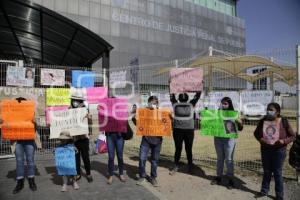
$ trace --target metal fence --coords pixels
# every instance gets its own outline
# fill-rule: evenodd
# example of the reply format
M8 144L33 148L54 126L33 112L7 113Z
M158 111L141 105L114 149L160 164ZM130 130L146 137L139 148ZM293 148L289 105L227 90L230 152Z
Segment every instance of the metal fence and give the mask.
M139 107L143 107L149 95L158 95L160 103L166 106L170 105L169 98L169 86L168 69L164 73L160 73L164 68L173 67L187 67L194 58L185 59L167 62L146 64L144 65L120 67L112 67L109 72L112 78L114 73L125 72L127 83L121 87L116 85L116 88L110 90L110 95L119 96L117 95L126 96L130 95L128 108L130 109L133 104L137 104ZM260 148L260 144L254 139L253 133L257 124L257 120L244 120L245 124L244 129L239 135L236 146L234 158L236 166L242 169L257 171L261 171ZM246 81L240 78L230 76L226 73L219 71L212 71L213 75L212 86L205 84L204 90L196 107L197 112L203 108L203 103L209 101L207 97L209 92L222 91L233 91L240 92L245 89L251 90L270 89L268 78L264 81L260 80L251 85ZM194 160L196 164L210 166L215 166L216 160L216 155L212 137L207 137L201 136L199 130L195 130L195 137L193 149ZM45 126L45 121L42 116L38 121L38 132L41 138L43 149L38 151L38 154L45 155L50 155L51 159L53 149L58 141L49 139L49 128ZM63 69L66 71L66 85L63 87L68 87L71 80L71 70L77 69L82 70L87 70L86 68L74 67L53 66L31 65L25 65L25 67L31 67L35 68L35 88L48 88L40 84L40 68ZM284 61L295 67L295 48L290 49L269 51L268 56L275 60L289 59ZM165 137L164 140L161 154L163 158L172 162L174 157L175 147L172 137ZM138 156L141 137L134 136L132 140L126 141L125 148L125 152L132 156ZM279 98L284 88L285 93L292 95L296 93L295 87L291 87L283 83L277 83L273 89L276 96L275 100ZM287 117L296 131L296 110L283 109L282 114ZM7 64L1 64L0 69L0 78L1 88L6 88L6 72ZM9 142L0 140L0 155L7 155L11 154L10 146ZM293 172L286 162L284 172L286 176L293 176ZM100 78L96 80L95 86L103 86L102 74L98 72ZM182 156L182 161L186 161L186 156L183 149ZM205 76L203 81L206 83L210 82L209 77ZM91 148L94 148L95 140L91 139ZM217 51L213 53L222 55L222 52ZM259 87L254 86L256 83Z

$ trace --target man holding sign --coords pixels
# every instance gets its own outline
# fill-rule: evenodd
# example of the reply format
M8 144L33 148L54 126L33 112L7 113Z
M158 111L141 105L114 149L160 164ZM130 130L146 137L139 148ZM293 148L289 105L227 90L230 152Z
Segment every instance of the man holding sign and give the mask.
M139 179L137 183L139 185L143 185L145 181L146 175L145 168L149 150L151 150L151 176L149 179L150 183L155 187L159 186L156 179L157 177L157 167L161 149L162 141L163 140L162 136L171 136L171 120L170 111L163 111L160 109L158 109L158 98L155 96L150 96L148 100L148 107L145 109L138 109L137 114L137 119L133 118L133 122L137 125L137 135L143 135L140 147L139 158Z

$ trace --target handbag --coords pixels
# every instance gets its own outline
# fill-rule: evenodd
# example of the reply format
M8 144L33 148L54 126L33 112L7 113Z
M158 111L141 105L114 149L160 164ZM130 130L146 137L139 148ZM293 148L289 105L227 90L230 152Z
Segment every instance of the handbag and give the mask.
M129 140L133 138L133 128L132 130L129 120L127 123L127 132L126 133L122 133L122 136L124 140Z
M96 145L97 153L102 154L107 153L107 145L106 138L105 134L99 134L99 136L97 140Z

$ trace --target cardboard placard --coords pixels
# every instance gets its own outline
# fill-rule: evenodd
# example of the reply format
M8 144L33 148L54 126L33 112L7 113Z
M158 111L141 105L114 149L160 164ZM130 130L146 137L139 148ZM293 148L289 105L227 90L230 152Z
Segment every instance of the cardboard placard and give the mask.
M2 138L5 140L31 140L35 138L35 128L33 123L34 115L35 105L34 101L23 101L19 102L15 100L3 100L1 103L1 118L3 121L3 123L1 127L2 131Z
M47 107L45 111L46 113L46 123L48 126L51 122L51 118L52 119L54 114L53 111L57 111L68 110L69 106L55 106L51 107Z
M46 91L46 105L49 106L62 106L64 105L69 106L71 101L70 98L70 89L68 88L47 88Z
M35 69L33 68L17 67L13 66L9 66L7 67L6 78L6 85L15 86L24 86L33 87L34 85Z
M73 145L69 145L65 147L59 147L55 149L55 163L58 174L59 175L77 175L76 167L75 154L75 148Z
M127 99L115 98L108 98L100 100L98 108L99 112L99 121L100 131L113 132L119 132L123 133L127 132L128 111L128 101Z
M274 121L264 121L263 128L263 140L268 144L272 145L277 141L279 140L279 123L278 123Z
M191 92L195 92L202 91L203 89L203 69L199 68L175 68L170 70L170 93L174 93Z
M41 68L41 85L56 86L65 86L65 70L61 69L53 69Z
M237 111L214 110L213 110L204 110L200 112L201 120L200 124L201 128L200 131L201 135L206 136L210 136L226 138L237 138L238 136L237 130L237 126L235 122L236 119L238 119L239 115Z
M70 109L61 111L53 111L53 117L50 124L50 139L59 138L61 132L65 131L69 132L71 136L82 135L83 135L89 134L88 123L87 114L87 110L84 106L83 108Z
M156 109L152 110L147 108L141 108L137 109L137 122L136 131L137 135L142 136L171 136L172 129L171 120L171 110L169 109Z
M87 101L90 104L96 104L100 102L100 100L108 97L108 91L107 87L91 87L86 89Z
M72 71L72 86L78 88L85 88L94 87L94 86L96 75L95 73L91 71L73 70Z

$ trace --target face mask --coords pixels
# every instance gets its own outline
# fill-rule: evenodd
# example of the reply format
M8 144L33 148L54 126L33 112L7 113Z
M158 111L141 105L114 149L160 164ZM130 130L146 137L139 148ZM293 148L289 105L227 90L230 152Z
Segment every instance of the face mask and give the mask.
M276 112L274 111L267 111L266 119L268 120L272 120L270 121L275 120L276 116Z
M148 107L151 108L156 109L158 106L157 105L152 103L148 103Z
M80 103L77 101L73 101L72 104L73 107L76 108L78 107Z
M226 110L227 109L229 108L229 105L222 105L222 109Z

